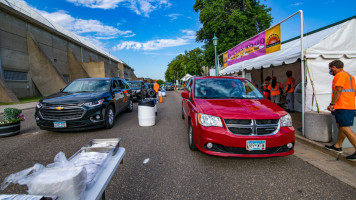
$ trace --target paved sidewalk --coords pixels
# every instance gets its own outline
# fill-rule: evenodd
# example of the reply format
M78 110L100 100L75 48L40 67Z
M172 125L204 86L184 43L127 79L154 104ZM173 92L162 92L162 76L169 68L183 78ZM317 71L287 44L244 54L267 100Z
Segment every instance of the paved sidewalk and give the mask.
M18 104L6 105L0 106L0 114L3 114L4 113L4 109L7 108L17 108L22 110L26 110L31 109L36 107L37 103L38 102L32 102L28 103Z

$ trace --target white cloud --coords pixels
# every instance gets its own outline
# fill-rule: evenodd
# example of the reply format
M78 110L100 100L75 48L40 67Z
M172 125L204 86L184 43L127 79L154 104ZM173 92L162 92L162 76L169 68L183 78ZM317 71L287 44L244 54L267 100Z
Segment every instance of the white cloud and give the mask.
M161 39L153 40L145 42L127 41L122 42L114 47L113 48L114 51L117 51L125 49L130 50L128 49L138 50L142 50L146 51L157 50L165 48L172 47L180 46L190 44L190 43L194 38L195 40L195 31L187 30L182 30L182 32L186 34L185 35L181 37L174 39Z
M98 39L111 39L119 37L117 36L127 37L131 37L135 35L132 31L129 30L125 31L120 30L112 26L105 25L99 21L90 19L91 20L87 20L75 18L71 16L66 12L62 10L56 12L50 13L49 13L45 11L37 10L41 15L45 17L71 31L78 34L88 33L92 33Z
M144 15L145 17L149 17L149 13L161 8L167 8L171 7L171 3L168 2L168 0L66 0L69 2L73 3L78 6L82 6L91 8L106 9L114 9L120 6L126 7L130 9L138 15Z
M179 14L174 13L167 15L167 16L171 18L172 21L177 19L178 17L182 15L183 14Z
M183 30L181 31L187 35L183 36L183 38L188 39L195 39L196 37L196 32L191 30Z
M289 7L295 6L299 6L303 4L302 2L296 2L298 3L290 4Z

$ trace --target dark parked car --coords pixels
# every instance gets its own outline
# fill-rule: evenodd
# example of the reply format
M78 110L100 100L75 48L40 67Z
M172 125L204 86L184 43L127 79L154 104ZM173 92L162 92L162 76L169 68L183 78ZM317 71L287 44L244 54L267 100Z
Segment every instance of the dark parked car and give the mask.
M174 84L170 82L167 82L165 85L165 87L166 91L170 90L174 90Z
M41 129L54 131L69 130L85 130L99 127L112 128L115 122L115 117L121 112L125 110L131 112L133 108L133 101L130 87L124 79L116 78L87 78L75 80L59 92L41 99L37 105L35 115L36 123Z
M128 81L128 83L132 91L133 99L136 100L145 98L147 95L147 90L145 85L143 81Z
M191 150L199 150L207 154L219 156L250 157L259 157L286 156L294 153L294 145L295 139L291 116L284 110L264 97L260 91L248 80L243 78L227 77L194 77L187 83L186 87L187 91L182 91L182 116L188 128L188 136L189 146Z

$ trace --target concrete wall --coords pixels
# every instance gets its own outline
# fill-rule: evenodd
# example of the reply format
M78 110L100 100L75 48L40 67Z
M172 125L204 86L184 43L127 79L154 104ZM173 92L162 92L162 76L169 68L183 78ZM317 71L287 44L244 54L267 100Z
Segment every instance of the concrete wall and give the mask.
M83 67L87 73L88 73L89 77L94 78L105 77L105 69L104 62L85 62L81 64L83 64Z
M83 67L82 63L77 60L77 59L71 50L68 47L67 51L68 59L68 65L70 73L69 77L69 81L71 82L76 79L83 78L88 78L89 76L87 72Z
M66 83L63 78L59 71L54 67L50 59L46 55L40 48L38 44L35 42L30 34L28 34L27 39L29 56L30 68L30 72L32 80L40 92L42 96L47 96L56 92L65 87Z
M129 67L110 59L99 53L77 43L73 40L33 20L22 14L13 11L9 8L0 7L0 67L0 76L4 70L14 72L22 72L27 73L27 80L8 80L4 79L4 85L6 85L8 91L12 91L17 98L38 96L42 96L57 92L57 87L61 87L69 82L78 78L91 77L112 77L123 76L122 78L128 78L132 71ZM40 87L43 84L53 83L54 80L59 82L57 86L49 87L46 89ZM49 82L39 80L39 77L52 77L49 79L45 79ZM55 78L48 75L54 73ZM31 41L28 40L30 34ZM124 76L125 71L127 76Z

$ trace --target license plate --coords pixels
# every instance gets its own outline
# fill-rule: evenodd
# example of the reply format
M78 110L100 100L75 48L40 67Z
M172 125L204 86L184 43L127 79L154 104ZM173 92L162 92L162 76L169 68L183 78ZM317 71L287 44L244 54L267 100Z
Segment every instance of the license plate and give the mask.
M250 151L261 150L266 150L266 141L262 140L264 141L259 141L255 140L253 141L247 141L246 146L246 150Z
M63 128L67 127L66 124L65 120L64 122L54 122L54 128Z

